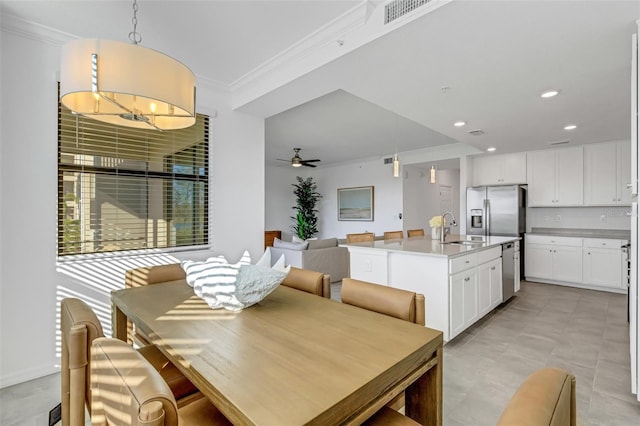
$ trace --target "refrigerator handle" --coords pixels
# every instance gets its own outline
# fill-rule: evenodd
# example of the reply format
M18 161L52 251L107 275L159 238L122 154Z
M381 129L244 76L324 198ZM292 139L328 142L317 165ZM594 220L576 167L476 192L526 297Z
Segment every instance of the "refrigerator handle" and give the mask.
M484 199L483 203L484 215L486 223L485 230L485 236L487 236L491 235L491 231L490 227L491 222L490 213L490 206L489 199Z
M631 196L637 196L639 192L638 159L638 113L639 115L638 106L638 49L638 35L633 33L632 50L631 100Z

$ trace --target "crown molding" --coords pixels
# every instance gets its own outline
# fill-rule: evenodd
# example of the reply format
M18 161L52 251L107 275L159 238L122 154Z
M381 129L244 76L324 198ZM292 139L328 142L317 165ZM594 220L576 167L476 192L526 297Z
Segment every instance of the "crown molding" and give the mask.
M234 91L262 77L285 64L298 60L301 58L314 53L319 48L325 46L330 43L336 43L346 34L360 27L364 26L369 15L369 1L365 0L333 20L255 68L230 84L231 91Z
M13 34L33 40L57 46L61 46L71 40L80 38L74 35L15 16L8 14L3 14L0 23L0 29L4 32Z

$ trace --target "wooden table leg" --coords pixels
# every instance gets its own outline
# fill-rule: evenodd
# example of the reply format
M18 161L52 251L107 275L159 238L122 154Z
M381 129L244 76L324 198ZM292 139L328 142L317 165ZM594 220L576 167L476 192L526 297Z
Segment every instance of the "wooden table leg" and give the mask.
M125 314L112 302L112 337L117 338L126 342L127 340L127 318Z
M406 389L405 411L407 416L423 425L434 426L442 426L443 406L442 394L443 376L443 349L441 345L436 352L437 363L423 375Z

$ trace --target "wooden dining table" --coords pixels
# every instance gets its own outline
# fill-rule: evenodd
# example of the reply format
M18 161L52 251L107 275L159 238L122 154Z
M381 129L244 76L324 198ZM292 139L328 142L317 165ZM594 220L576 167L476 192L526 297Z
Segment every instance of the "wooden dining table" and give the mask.
M232 423L240 425L323 425L360 424L403 391L406 399L405 414L424 425L442 425L442 332L283 286L279 287L258 304L237 312L210 309L183 280L112 291L113 337L127 340L127 318L147 333L151 340L196 386Z

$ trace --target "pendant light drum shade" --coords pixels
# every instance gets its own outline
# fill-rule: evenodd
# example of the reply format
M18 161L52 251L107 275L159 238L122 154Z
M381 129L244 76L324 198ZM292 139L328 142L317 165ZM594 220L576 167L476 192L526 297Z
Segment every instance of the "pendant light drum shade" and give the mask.
M188 67L163 53L134 44L98 39L80 39L66 43L62 49L60 71L61 102L72 111L105 122L130 127L147 128L152 127L160 130L179 129L189 127L195 123L195 76Z

